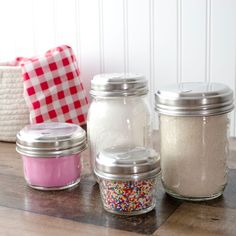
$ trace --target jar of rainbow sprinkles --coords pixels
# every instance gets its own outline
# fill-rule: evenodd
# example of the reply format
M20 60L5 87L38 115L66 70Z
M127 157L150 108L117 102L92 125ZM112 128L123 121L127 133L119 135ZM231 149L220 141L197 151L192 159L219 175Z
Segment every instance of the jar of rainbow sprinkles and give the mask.
M100 188L100 191L104 209L109 212L122 215L137 215L149 212L155 207L156 200L157 178L160 172L160 160L158 155L153 149L149 149L142 147L117 146L102 150L97 156L95 164L95 174L97 175Z

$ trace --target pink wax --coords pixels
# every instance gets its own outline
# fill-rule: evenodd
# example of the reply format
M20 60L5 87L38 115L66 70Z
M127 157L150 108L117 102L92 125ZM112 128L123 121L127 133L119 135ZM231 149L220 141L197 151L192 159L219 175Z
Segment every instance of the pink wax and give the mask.
M59 188L69 186L76 182L78 182L80 177L81 170L80 153L68 156L60 157L44 158L36 157L38 158L22 155L24 171L25 178L28 184L36 187L51 188Z
M23 161L25 179L30 187L42 190L57 190L66 189L74 186L79 183L81 171L81 152L86 149L87 145L86 140L86 132L78 125L74 124L55 122L50 122L48 123L41 123L28 125L18 132L17 136L16 147L17 152L21 154Z

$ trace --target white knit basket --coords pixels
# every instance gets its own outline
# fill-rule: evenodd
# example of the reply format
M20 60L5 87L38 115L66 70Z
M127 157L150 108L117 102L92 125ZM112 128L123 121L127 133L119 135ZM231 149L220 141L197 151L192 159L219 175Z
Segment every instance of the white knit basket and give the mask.
M29 111L26 105L25 101L23 97L23 80L21 71L21 67L17 66L0 66L0 141L6 141L13 142L16 140L16 136L17 132L27 124L29 124Z

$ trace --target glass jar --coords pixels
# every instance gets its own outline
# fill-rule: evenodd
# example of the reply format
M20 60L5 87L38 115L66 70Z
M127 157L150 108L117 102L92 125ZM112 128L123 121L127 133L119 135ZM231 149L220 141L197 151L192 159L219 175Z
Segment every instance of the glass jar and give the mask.
M94 171L98 178L102 202L105 210L112 213L123 215L137 215L149 212L155 207L156 202L157 180L158 175L160 172L160 158L154 150L141 147L116 146L101 151L96 158L95 169Z
M81 166L81 153L86 147L86 132L79 126L74 124L60 123L52 123L31 124L25 127L17 134L16 150L21 154L23 160L24 176L27 183L30 187L41 190L58 190L70 188L78 184L80 180Z
M104 74L100 75L96 75L91 82L91 93L93 100L89 108L87 124L88 138L90 148L91 164L93 170L96 156L100 150L116 145L131 145L149 147L151 143L151 134L152 130L151 119L151 114L150 107L147 100L147 95L148 91L147 84L147 80L142 75L134 74Z
M182 83L178 85L174 85L160 90L156 93L155 101L156 109L159 114L160 137L161 143L160 148L162 175L162 181L166 192L176 198L197 201L214 199L222 194L227 183L226 166L226 159L229 155L228 142L228 137L229 121L228 114L233 108L233 94L232 90L223 84L213 83L202 83Z

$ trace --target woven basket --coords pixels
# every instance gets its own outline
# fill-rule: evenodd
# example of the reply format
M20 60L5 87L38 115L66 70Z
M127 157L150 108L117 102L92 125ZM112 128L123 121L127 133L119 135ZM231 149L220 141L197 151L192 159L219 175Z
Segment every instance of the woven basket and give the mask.
M27 124L29 123L29 111L26 105L25 101L23 97L23 80L22 76L21 67L17 66L0 66L0 140L5 141L14 142L16 139L16 133Z

